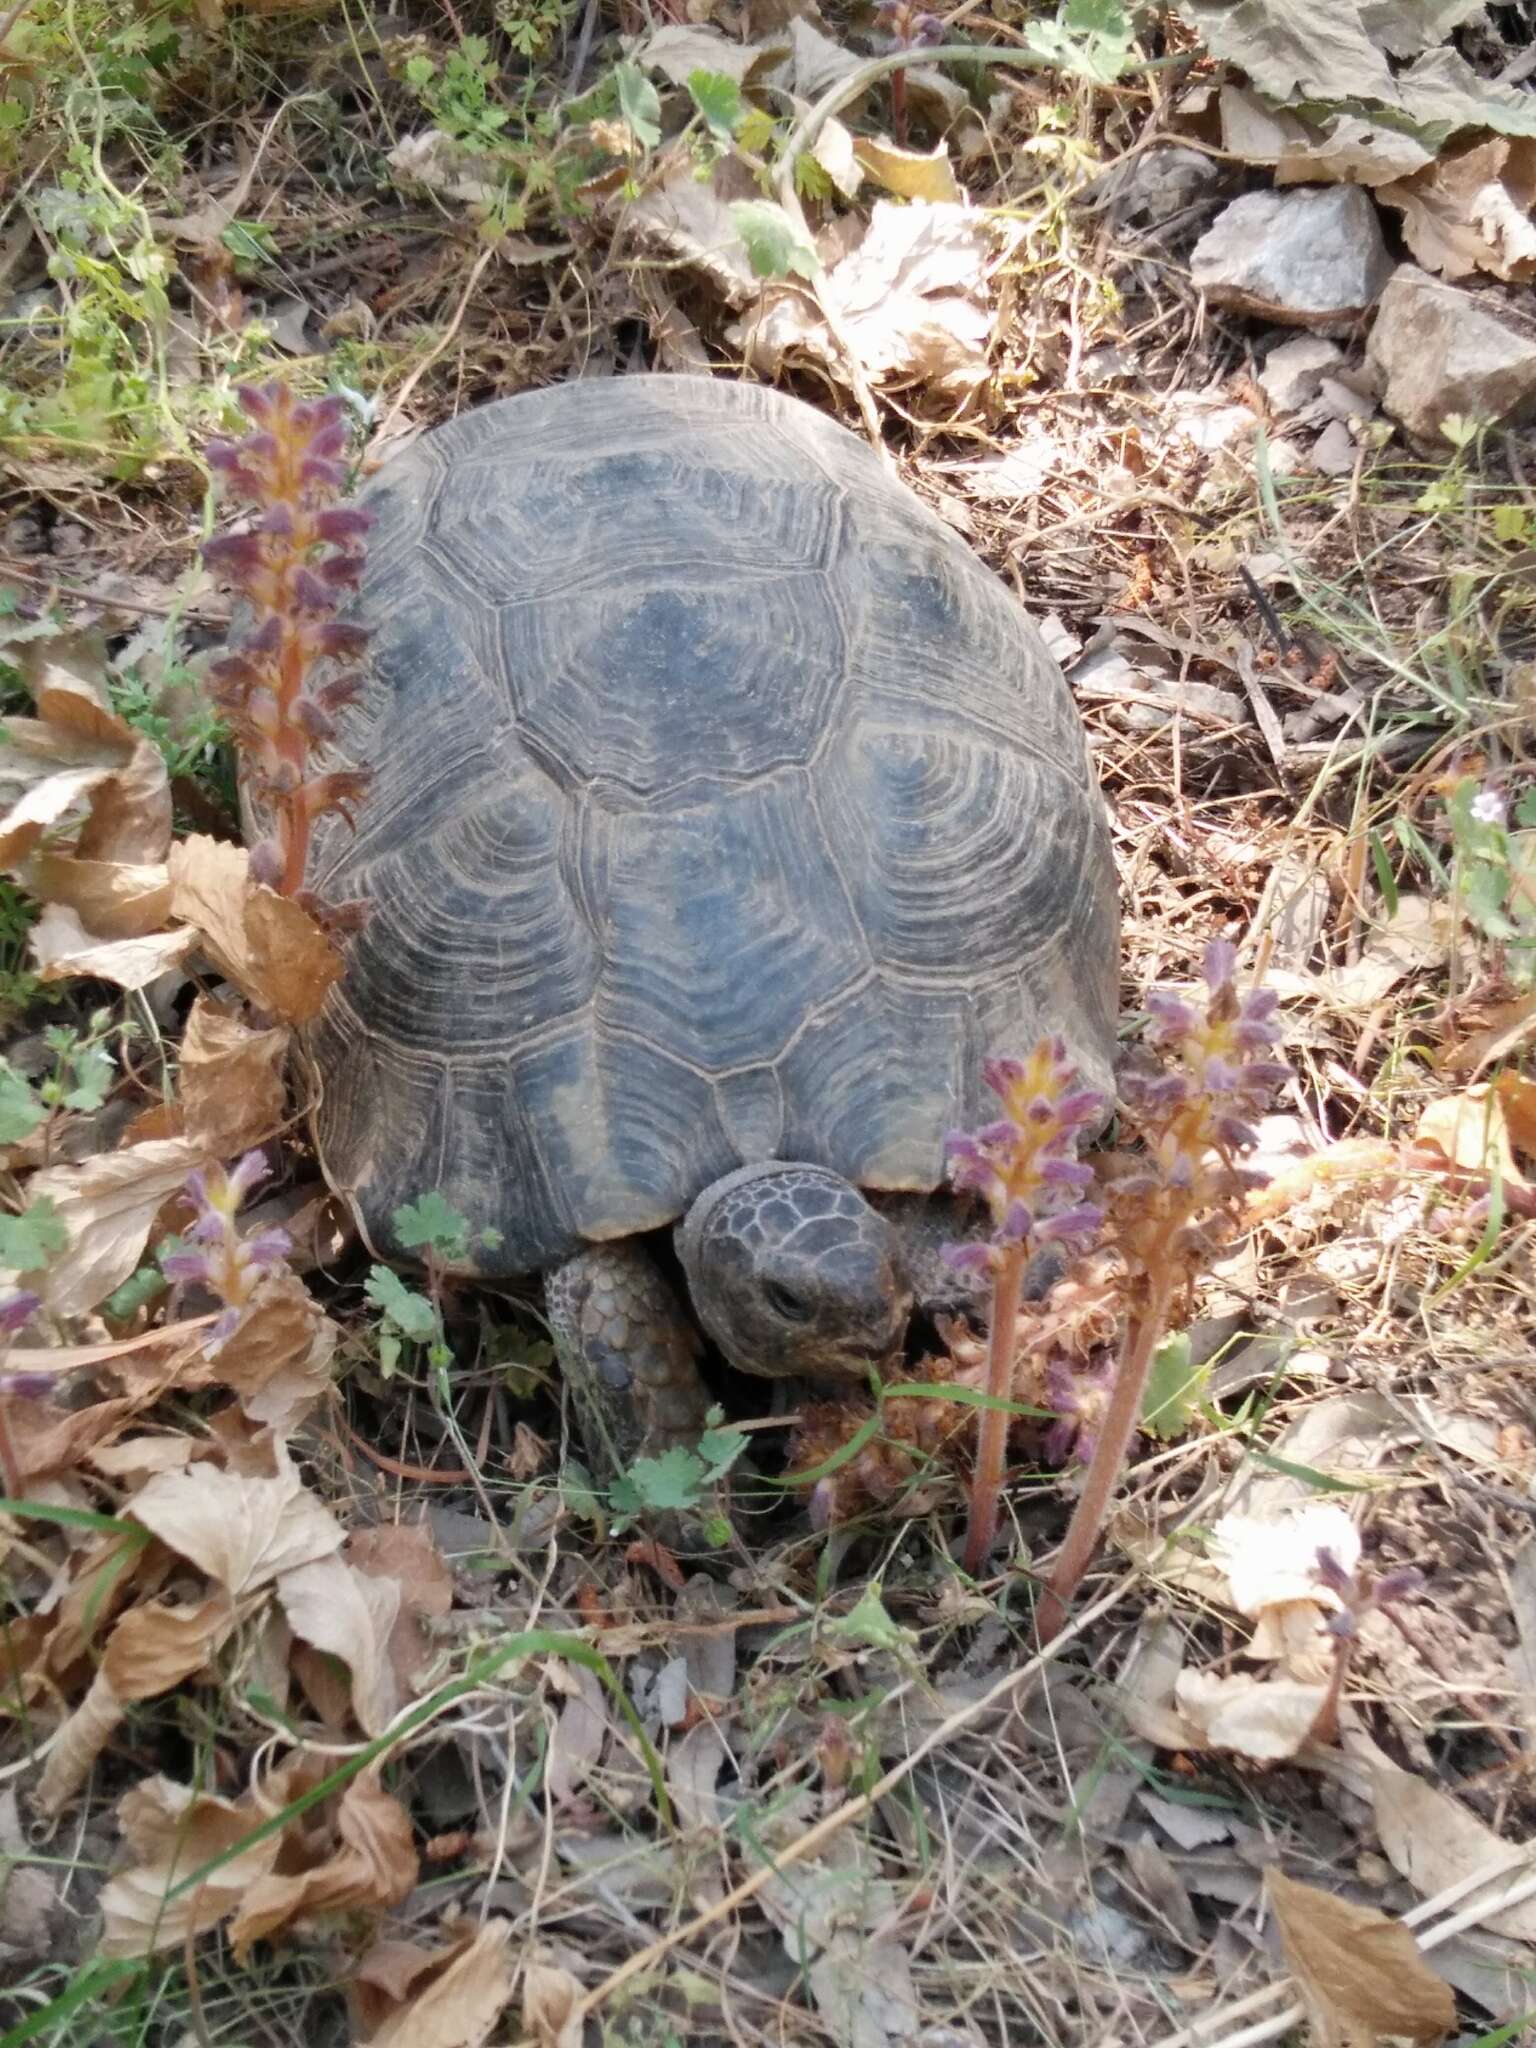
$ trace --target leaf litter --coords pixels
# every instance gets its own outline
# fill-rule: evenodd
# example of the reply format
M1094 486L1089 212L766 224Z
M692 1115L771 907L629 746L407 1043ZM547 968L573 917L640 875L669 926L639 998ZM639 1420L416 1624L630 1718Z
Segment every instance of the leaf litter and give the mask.
M1111 1603L1032 1697L1026 1562L1054 1542L1070 1474L1018 1491L1020 1570L961 1587L921 1500L880 1569L858 1533L823 1553L775 1523L691 1579L647 1543L608 1547L576 1473L537 1456L510 1470L502 1424L519 1409L552 1439L545 1358L493 1311L398 1282L430 1343L446 1308L461 1362L447 1399L426 1356L372 1343L355 1270L267 1273L227 1342L157 1270L188 1173L262 1147L313 1203L292 1051L340 968L333 940L253 876L227 816L172 833L173 778L160 746L111 706L121 658L93 631L10 617L6 653L33 697L0 741L5 871L43 907L26 940L31 971L75 1013L78 982L121 988L135 1031L111 1039L103 1106L49 1106L11 1149L10 1205L54 1217L61 1237L34 1268L45 1319L5 1361L58 1393L0 1396L29 1510L0 1522L11 1600L0 1669L31 1819L94 1814L109 1878L96 1895L103 1960L322 1957L361 2042L569 2041L629 1995L650 2024L705 2037L785 2011L843 2043L1168 2037L1289 1989L1256 1949L1263 1886L1317 2040L1440 2039L1454 2022L1509 2024L1534 1943L1528 1816L1532 1431L1517 1372L1529 1254L1518 1205L1536 1158L1522 1077L1531 1006L1516 969L1412 844L1451 858L1436 788L1451 750L1498 787L1520 763L1433 695L1469 636L1435 609L1452 561L1531 543L1512 476L1499 541L1470 470L1453 548L1368 435L1391 428L1358 393L1265 411L1243 379L1276 334L1195 319L1167 218L1122 249L1066 203L1075 179L1148 142L1215 145L1286 182L1366 184L1428 271L1518 285L1531 275L1530 91L1493 75L1464 6L1184 7L1223 73L1165 108L1111 75L1119 9L1081 0L1028 31L1066 67L1040 92L945 64L909 68L909 137L878 78L824 120L797 183L764 185L738 150L679 143L676 109L794 121L863 73L867 39L814 12L693 10L623 47L656 103L636 94L584 162L601 224L517 227L467 300L458 212L493 241L510 186L496 144L390 117L371 225L408 252L407 288L349 275L408 391L381 441L512 382L617 366L604 325L670 302L702 367L797 381L843 408L867 386L909 480L1091 658L1074 677L1113 805L1128 899L1128 997L1188 977L1204 936L1269 921L1307 1113L1237 1279L1219 1278L1233 1355L1195 1368L1184 1429L1145 1447L1107 1559ZM1431 1592L1362 1620L1336 1745L1319 1733L1342 1607L1315 1569L1324 1549L1344 1568L1430 1566ZM1315 518L1284 469L1343 421L1364 489ZM0 1936L38 1951L41 1866L10 1861ZM554 248L604 312L578 336L549 293ZM289 232L277 144L239 200ZM388 178L437 209L430 233L395 228ZM173 1733L182 1706L218 1731L204 1772ZM1427 766L1391 751L1396 717L1437 738ZM193 240L211 262L236 219L217 201ZM1477 1253L1495 1187L1508 1223L1494 1258ZM393 93L421 49L366 60ZM327 374L367 384L337 329ZM1236 558L1270 596L1276 634L1235 577ZM11 1051L24 1088L49 1071L23 1039ZM200 216L195 202L164 209L177 247ZM1303 1329L1286 1303L1329 1302Z

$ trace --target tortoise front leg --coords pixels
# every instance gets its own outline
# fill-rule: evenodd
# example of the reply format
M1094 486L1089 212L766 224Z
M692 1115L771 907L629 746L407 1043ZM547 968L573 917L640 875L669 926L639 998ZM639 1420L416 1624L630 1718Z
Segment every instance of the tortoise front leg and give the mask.
M559 1361L575 1407L586 1453L597 1477L609 1479L640 1455L656 1455L677 1444L694 1442L704 1429L709 1397L696 1365L701 1343L679 1300L647 1253L632 1243L594 1246L551 1272L546 1283L547 1310Z

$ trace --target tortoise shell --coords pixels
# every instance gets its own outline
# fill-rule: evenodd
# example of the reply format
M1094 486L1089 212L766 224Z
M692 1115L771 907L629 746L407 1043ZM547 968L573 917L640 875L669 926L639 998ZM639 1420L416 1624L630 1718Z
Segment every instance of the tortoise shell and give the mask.
M941 1181L945 1133L983 1114L982 1057L1060 1032L1092 1083L1108 1081L1117 991L1117 906L1105 814L1064 677L1015 599L861 442L805 404L767 389L702 378L643 375L560 386L491 403L427 434L387 466L365 497L375 519L359 606L373 630L368 688L339 735L340 758L376 769L357 834L328 833L310 879L326 898L370 898L372 912L309 1043L318 1071L317 1139L331 1181L350 1196L374 1245L390 1248L395 1207L436 1189L490 1239L473 1262L485 1274L526 1274L580 1248L668 1224L716 1177L765 1157L818 1162L871 1190L931 1190Z

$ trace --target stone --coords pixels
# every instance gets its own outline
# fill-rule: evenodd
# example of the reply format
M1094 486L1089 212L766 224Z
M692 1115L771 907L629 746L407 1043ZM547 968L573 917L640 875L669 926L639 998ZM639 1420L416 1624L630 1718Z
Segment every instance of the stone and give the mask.
M1146 150L1112 172L1108 182L1107 200L1109 216L1116 226L1160 227L1202 197L1220 177L1220 166L1199 152L1181 146L1169 145Z
M1322 431L1312 449L1310 459L1312 467L1321 474L1328 476L1341 476L1350 474L1354 470L1357 451L1356 444L1345 422L1335 418Z
M1536 317L1491 291L1469 291L1436 279L1412 264L1398 266L1384 292L1367 350L1367 362L1383 379L1382 407L1415 439L1436 443L1442 421L1449 415L1475 416L1489 422L1516 421L1536 414Z
M1336 343L1316 335L1304 334L1290 339L1271 350L1257 379L1273 408L1282 414L1296 411L1317 396L1325 373L1342 359L1342 351Z
M1345 330L1376 302L1393 271L1374 204L1359 186L1343 185L1254 192L1239 198L1221 212L1191 253L1192 280L1213 302L1256 317L1322 332Z

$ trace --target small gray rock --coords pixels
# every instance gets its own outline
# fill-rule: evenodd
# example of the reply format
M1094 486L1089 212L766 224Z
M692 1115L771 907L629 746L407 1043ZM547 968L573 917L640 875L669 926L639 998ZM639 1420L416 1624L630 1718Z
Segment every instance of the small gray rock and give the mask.
M1317 395L1324 374L1342 358L1342 351L1336 343L1315 335L1305 334L1290 339L1271 351L1257 379L1275 410L1281 413L1295 412Z
M1450 414L1473 415L1495 423L1536 415L1536 320L1492 293L1467 291L1434 278L1410 263L1398 266L1385 290L1367 349L1367 363L1383 376L1383 408L1417 440L1436 441L1442 421Z
M1117 226L1159 227L1186 209L1215 183L1220 175L1220 166L1199 152L1173 145L1147 150L1110 174L1107 212Z
M1311 465L1318 473L1328 476L1341 476L1350 474L1354 469L1357 451L1355 442L1346 423L1335 418L1322 431L1311 452Z
M1373 202L1359 186L1337 185L1246 194L1224 209L1191 253L1192 278L1212 301L1243 313L1317 331L1345 328L1375 302L1393 271Z

